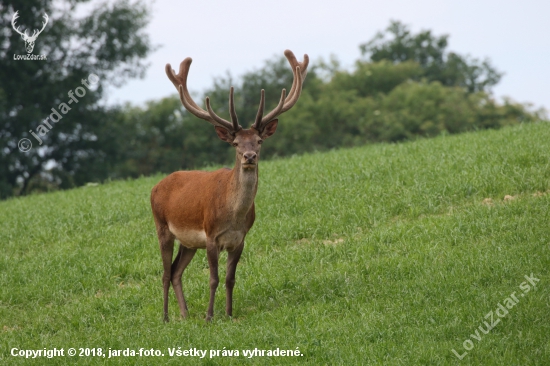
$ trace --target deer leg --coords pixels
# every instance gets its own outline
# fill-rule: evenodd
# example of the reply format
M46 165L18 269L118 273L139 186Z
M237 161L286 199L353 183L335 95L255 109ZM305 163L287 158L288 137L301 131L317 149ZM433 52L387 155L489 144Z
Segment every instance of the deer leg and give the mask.
M226 279L226 316L232 316L232 307L233 289L235 284L235 280L236 268L241 256L244 246L244 239L240 246L232 251L233 252L228 252L227 268Z
M218 267L219 251L213 242L209 246L207 242L207 256L209 265L210 273L210 298L209 303L206 320L209 321L211 320L214 314L214 303L215 295L218 285L219 281L218 272Z
M158 227L157 231L158 235L160 248L164 271L162 279L163 282L164 300L163 308L164 312L164 321L167 322L169 321L168 312L168 298L171 279L172 268L172 261L174 242L174 237L169 231L167 227Z
M181 316L185 319L188 315L188 310L186 302L183 294L181 278L184 271L187 266L191 261L196 253L196 249L191 249L187 248L180 244L179 250L177 255L171 267L171 281L177 298Z

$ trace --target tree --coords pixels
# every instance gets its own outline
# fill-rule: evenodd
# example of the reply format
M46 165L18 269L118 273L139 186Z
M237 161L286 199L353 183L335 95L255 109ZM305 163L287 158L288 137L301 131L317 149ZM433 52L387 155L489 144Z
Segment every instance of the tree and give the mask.
M130 78L141 76L146 70L142 60L152 49L148 36L143 32L148 20L146 7L141 3L134 3L124 0L99 5L86 16L79 18L75 17L76 9L86 0L32 0L20 1L0 0L0 27L5 30L0 35L0 93L0 199L15 194L26 194L32 181L47 178L62 187L67 187L101 179L106 177L105 163L108 157L101 145L109 143L99 139L98 134L109 127L110 112L98 104L107 84L120 85ZM10 24L16 11L18 12L17 25L21 31L41 28L44 22L44 13L48 13L49 20L44 30L37 39L34 48L34 55L45 55L47 60L21 60L27 55L20 34L14 30Z
M445 86L457 86L465 88L470 93L481 91L490 92L491 87L498 83L503 74L495 69L488 60L481 61L446 50L448 45L448 35L434 36L430 30L422 31L417 34L412 34L408 27L399 21L391 21L385 33L379 32L368 42L359 46L363 55L373 62L387 60L397 64L409 61L417 62L424 71L423 76L429 81L438 81Z
M351 73L344 71L336 72L331 82L330 88L342 90L356 90L359 96L365 97L370 96L374 96L381 93L386 94L400 84L410 79L417 79L423 74L423 70L417 62L407 60L396 65L385 59L377 62L373 62L357 61L355 70Z

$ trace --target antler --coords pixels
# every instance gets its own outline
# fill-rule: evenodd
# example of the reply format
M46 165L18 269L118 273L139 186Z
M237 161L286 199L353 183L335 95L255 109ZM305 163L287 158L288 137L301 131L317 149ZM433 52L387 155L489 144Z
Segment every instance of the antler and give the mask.
M260 106L254 123L252 127L259 131L262 131L266 125L280 115L293 107L298 100L301 94L303 81L304 81L307 74L307 69L309 62L309 57L305 53L303 62L298 62L292 51L287 49L284 53L292 68L294 78L291 89L287 97L285 99L286 89L282 89L281 98L278 105L270 112L265 116L263 116L264 105L265 103L263 88L261 91L261 95Z
M216 126L222 127L234 133L242 129L238 122L234 104L234 94L233 87L230 88L229 106L231 122L228 121L216 115L212 109L210 103L210 98L206 96L206 105L207 111L198 106L191 97L187 88L187 78L192 60L189 56L181 62L179 71L176 75L170 64L166 65L165 70L168 77L179 92L181 102L188 111L199 118L207 121Z
M48 13L44 13L43 17L45 20L45 22L43 22L43 26L41 30L40 31L34 30L32 36L29 36L26 32L28 31L22 32L18 30L19 26L16 27L16 23L15 25L16 19L18 19L19 18L18 11L16 11L13 16L12 19L12 28L19 34L27 39L31 40L35 40L38 36L45 28L48 22L49 18L47 14Z
M18 26L17 28L15 24L16 20L17 19L19 18L18 11L16 11L13 16L12 19L12 27L16 32L22 36L27 37L29 36L25 33L20 32L18 28L20 27Z
M181 102L188 111L197 117L207 121L216 126L222 127L234 133L242 129L238 122L234 104L234 90L231 86L229 100L229 109L231 118L230 122L216 115L210 104L210 98L206 97L206 111L198 106L191 97L187 88L187 78L192 60L189 56L181 62L178 75L172 68L170 64L166 65L165 70L168 77L179 92ZM309 62L309 57L305 53L303 62L298 62L292 51L286 50L284 53L289 62L293 72L293 81L290 92L287 97L285 88L282 90L281 97L277 107L263 117L265 105L265 91L261 89L261 98L259 108L252 128L261 132L269 122L293 107L300 97L303 82L307 74L307 69Z
M44 13L43 17L45 20L45 22L43 22L43 26L41 30L39 31L35 30L33 31L33 35L29 38L35 39L38 37L45 28L48 22L49 18L47 14L48 13Z

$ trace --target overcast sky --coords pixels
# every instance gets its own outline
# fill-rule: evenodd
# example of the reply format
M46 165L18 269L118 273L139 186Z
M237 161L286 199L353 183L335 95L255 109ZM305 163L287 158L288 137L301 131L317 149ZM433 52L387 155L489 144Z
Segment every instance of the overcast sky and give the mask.
M513 1L509 0L377 0L340 0L336 1L316 0L234 0L230 1L214 0L193 1L157 0L152 4L152 18L147 30L154 44L161 46L147 60L150 64L145 78L130 81L120 89L110 89L107 102L111 104L128 101L137 104L175 94L175 89L164 74L164 65L169 62L177 71L180 61L189 56L193 58L188 83L190 91L201 92L211 85L214 77L224 75L229 70L234 77L263 66L265 60L276 55L281 56L286 48L291 49L300 60L305 52L314 61L321 57L328 59L333 53L349 70L360 56L359 45L371 39L377 31L385 29L391 20L398 20L410 26L414 33L428 28L436 35L450 34L448 50L482 59L487 57L497 69L506 73L494 90L495 97L508 96L519 102L530 102L550 110L550 28L547 23L550 12L550 1L540 0Z

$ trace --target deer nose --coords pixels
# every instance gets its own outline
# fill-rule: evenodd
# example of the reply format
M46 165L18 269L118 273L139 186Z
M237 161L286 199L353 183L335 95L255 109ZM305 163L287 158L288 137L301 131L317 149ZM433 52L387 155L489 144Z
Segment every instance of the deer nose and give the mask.
M245 158L247 163L254 163L257 156L258 155L254 152L247 152L243 154L244 158Z

